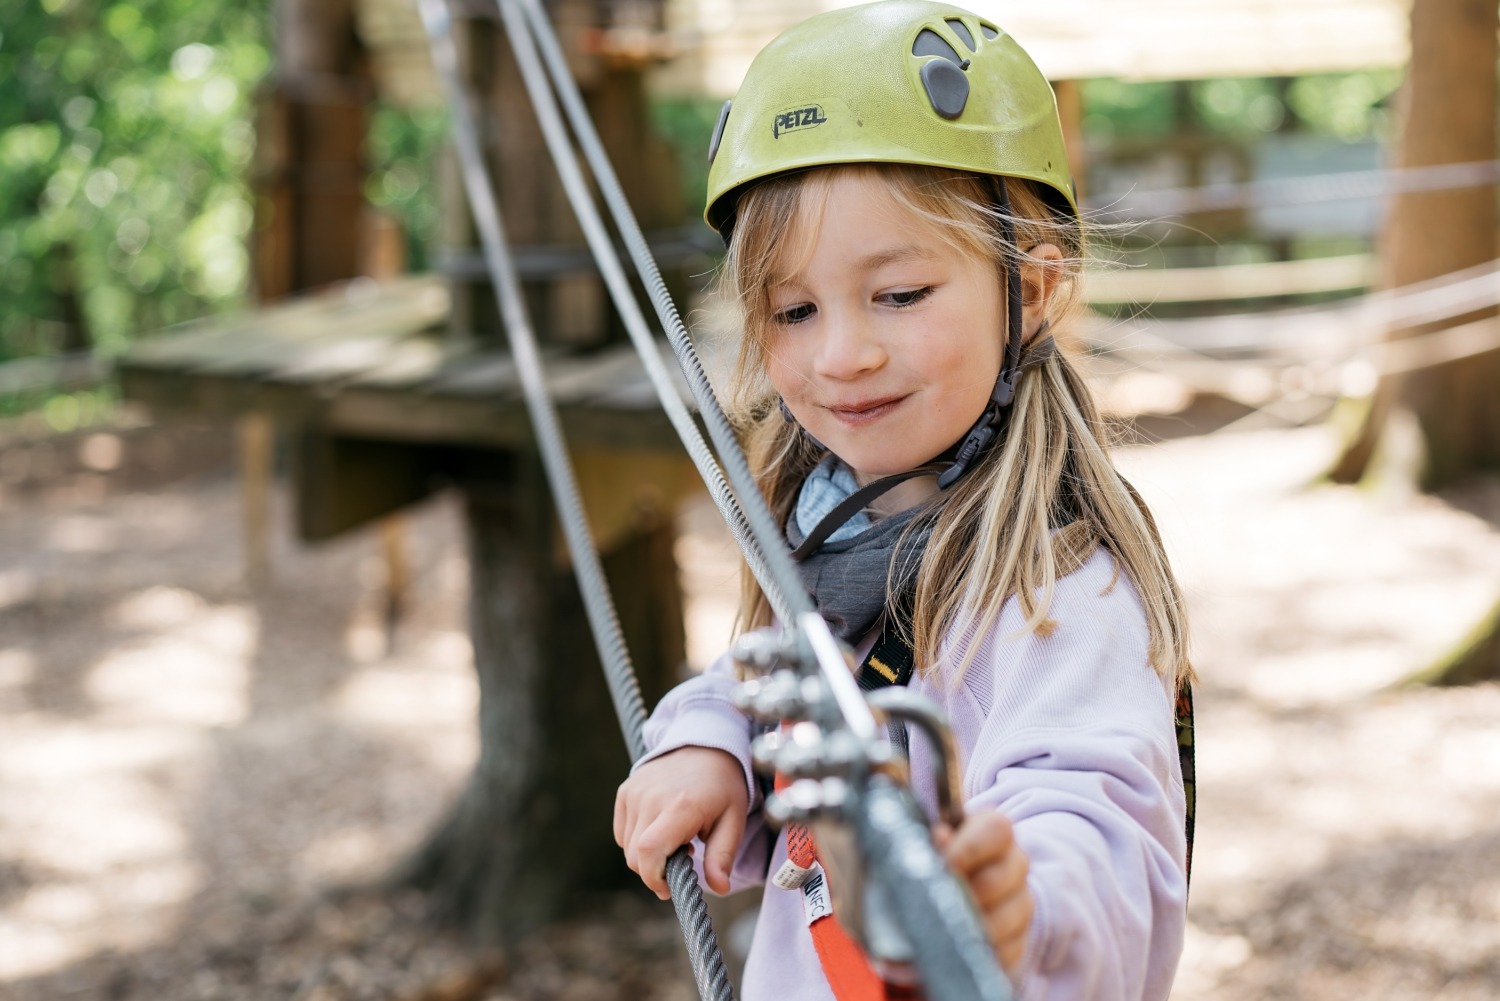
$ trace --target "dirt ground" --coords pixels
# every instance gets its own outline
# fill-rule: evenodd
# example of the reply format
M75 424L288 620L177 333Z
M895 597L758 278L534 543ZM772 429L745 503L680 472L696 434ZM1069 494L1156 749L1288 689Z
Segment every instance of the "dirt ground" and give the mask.
M417 842L449 805L475 756L475 686L464 624L467 571L454 499L441 497L407 518L413 596L390 643L383 622L383 563L372 531L309 550L291 543L280 496L270 583L244 583L237 484L226 468L189 477L127 475L106 435L66 442L85 458L19 490L19 460L0 465L0 996L15 1001L261 999L574 999L687 999L694 996L670 907L633 895L605 901L498 961L424 925L420 899L336 890L370 882ZM1330 454L1330 434L1317 429L1203 435L1121 451L1120 464L1153 504L1190 597L1198 668L1199 822L1189 936L1175 998L1186 1001L1282 998L1493 999L1500 988L1500 685L1438 690L1394 686L1455 642L1500 592L1500 483L1442 499L1307 486ZM701 662L725 639L733 578L728 545L706 506L686 512L680 549L689 596L690 655Z

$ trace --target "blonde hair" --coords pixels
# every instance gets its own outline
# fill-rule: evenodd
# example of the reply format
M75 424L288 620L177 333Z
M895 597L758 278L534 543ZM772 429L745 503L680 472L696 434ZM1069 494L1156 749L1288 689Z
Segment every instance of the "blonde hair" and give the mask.
M909 636L921 671L935 669L945 635L982 635L993 627L1008 596L1015 595L1026 618L1023 629L1045 633L1055 627L1047 615L1058 579L1076 569L1098 545L1106 549L1140 594L1149 626L1149 662L1162 677L1175 683L1191 678L1182 598L1152 517L1136 492L1114 470L1105 447L1107 432L1087 385L1062 351L1043 356L1022 377L997 444L939 499L915 581ZM794 423L783 420L765 372L766 351L773 329L771 291L806 264L829 188L841 172L856 172L881 183L894 204L963 252L992 260L1003 291L1005 270L1026 261L1025 248L1048 242L1062 249L1062 262L1036 262L1055 269L1055 290L1048 302L1048 318L1054 327L1077 305L1076 279L1083 262L1084 233L1075 217L1054 212L1030 181L1006 179L1015 232L1014 246L1001 239L993 180L964 172L921 166L871 164L830 167L773 178L741 196L723 277L739 308L742 336L726 396L760 485L782 527L791 514L802 482L826 452ZM739 625L753 629L771 622L772 610L752 576L744 572ZM960 677L975 657L979 644L966 643L953 677Z

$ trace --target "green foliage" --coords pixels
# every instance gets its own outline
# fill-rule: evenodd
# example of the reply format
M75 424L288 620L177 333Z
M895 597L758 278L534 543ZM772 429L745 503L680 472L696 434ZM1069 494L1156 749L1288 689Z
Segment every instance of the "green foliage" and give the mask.
M370 171L363 192L371 204L394 215L401 221L407 239L408 271L422 271L428 266L428 252L436 233L439 210L438 153L447 134L447 113L441 108L409 108L381 106L374 109L370 122L366 149Z
M1267 78L1220 78L1196 83L1191 89L1191 98L1196 121L1208 132L1227 135L1253 135L1274 131L1283 125L1287 116L1287 110L1278 92L1277 81Z
M652 123L657 132L665 138L675 151L684 199L690 218L701 218L705 207L708 172L707 152L723 101L712 99L673 98L654 101L651 107Z
M265 2L221 0L26 0L0 6L0 177L0 360L94 347L109 354L121 350L137 333L192 318L231 303L243 295L249 270L245 241L253 216L245 177L254 145L250 99L252 88L268 67Z
M1106 78L1083 82L1084 130L1099 139L1149 139L1193 132L1214 135L1251 137L1287 126L1348 141L1384 136L1387 124L1385 103L1403 79L1400 69L1310 75L1286 80L1273 78L1231 77L1177 84L1169 82L1132 82Z
M1103 139L1164 137L1173 134L1178 128L1174 85L1169 82L1130 82L1112 78L1087 79L1082 83L1083 127L1086 133Z
M1294 113L1311 130L1349 141L1375 137L1385 138L1390 118L1387 107L1391 97L1401 84L1404 74L1399 70L1392 69L1352 73L1311 75L1295 79L1288 88L1287 99Z

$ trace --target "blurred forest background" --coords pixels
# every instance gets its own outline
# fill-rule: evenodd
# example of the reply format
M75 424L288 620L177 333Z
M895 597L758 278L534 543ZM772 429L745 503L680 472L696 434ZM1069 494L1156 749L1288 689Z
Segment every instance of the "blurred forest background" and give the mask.
M272 65L270 5L264 1L141 0L111 4L72 0L9 4L0 27L0 125L0 284L7 305L0 317L0 362L51 361L62 367L0 382L0 413L9 416L40 409L56 431L99 420L114 397L106 382L60 393L43 372L102 373L105 368L77 364L85 357L105 360L122 354L133 340L218 311L243 307L252 291L247 237L256 220L249 177L255 145L255 91ZM1269 137L1301 136L1299 166L1375 167L1392 119L1386 102L1403 78L1398 68L1298 77L1136 83L1097 78L1082 83L1087 158L1098 178L1083 178L1085 190L1098 191L1126 173L1134 186L1151 186L1137 164L1167 141L1255 149ZM398 218L407 237L410 270L422 271L430 261L437 214L434 167L445 124L442 110L381 105L371 115L365 194L371 204ZM683 199L697 216L706 177L703 155L720 100L670 97L651 105L655 124L681 155ZM1228 242L1195 241L1179 233L1163 251L1174 264L1231 263L1369 250L1368 236L1320 236L1279 247L1261 237Z
M557 556L506 361L435 90L401 94L377 56L427 59L412 5L398 0L15 0L0 3L0 995L9 1000L674 1001L695 996L672 912L641 892L602 835L624 762L565 561ZM1500 518L1495 353L1494 122L1478 153L1437 149L1455 130L1431 109L1485 107L1475 87L1426 82L1416 129L1402 115L1413 80L1386 48L1356 68L1283 74L1172 79L1088 75L1056 81L1082 195L1105 232L1078 335L1107 414L1122 433L1119 466L1152 504L1192 606L1200 731L1198 856L1178 1001L1381 998L1491 1001L1500 988ZM452 0L473 86L497 126L491 153L536 313L570 398L585 498L650 695L722 650L733 614L738 554L680 456L664 457L648 389L624 374L622 337L559 197L487 3ZM670 284L712 348L716 238L700 225L708 140L725 95L682 68L699 48L740 45L801 4L558 0L549 5ZM1441 162L1475 161L1463 186L1403 203L1374 171L1431 165L1401 150L1412 135ZM1403 321L1385 291L1474 265L1466 298ZM745 950L753 898L714 904L732 965ZM1330 0L1297 6L1295 18L1392 11L1404 30L1408 4ZM1474 29L1450 25L1414 43L1430 69ZM1455 206L1482 222L1469 246L1449 256ZM1490 17L1493 3L1417 0L1421 10ZM340 198L349 233L322 233L312 209ZM320 280L297 271L322 248L352 251ZM1461 439L1475 447L1424 477L1433 445ZM562 761L582 732L608 753ZM552 651L530 668L516 634ZM1418 349L1381 353L1378 340L1410 335ZM703 18L674 34L662 12ZM358 161L325 170L327 149Z

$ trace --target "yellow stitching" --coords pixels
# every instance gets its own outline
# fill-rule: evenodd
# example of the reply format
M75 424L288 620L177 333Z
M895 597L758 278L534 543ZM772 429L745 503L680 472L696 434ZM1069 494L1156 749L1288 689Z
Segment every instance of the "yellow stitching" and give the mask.
M896 683L898 679L897 673L879 659L875 657L871 657L867 663L875 669L888 681L892 683Z

